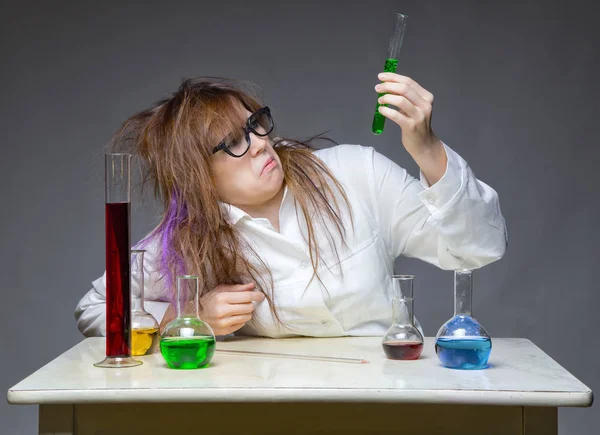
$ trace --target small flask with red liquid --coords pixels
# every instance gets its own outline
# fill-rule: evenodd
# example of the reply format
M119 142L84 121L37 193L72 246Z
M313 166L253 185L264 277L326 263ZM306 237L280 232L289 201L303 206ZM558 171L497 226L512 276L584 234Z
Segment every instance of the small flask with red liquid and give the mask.
M393 323L383 337L382 344L383 349L387 357L394 360L414 360L419 358L423 349L424 337L414 323L413 304L413 289L414 275L392 275L393 301L392 299Z

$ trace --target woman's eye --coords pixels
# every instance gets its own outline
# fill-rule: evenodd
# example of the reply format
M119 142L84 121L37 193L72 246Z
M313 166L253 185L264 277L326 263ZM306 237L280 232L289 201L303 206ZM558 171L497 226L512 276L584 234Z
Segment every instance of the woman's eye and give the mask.
M245 140L246 139L241 138L240 139L234 140L227 142L226 143L227 148L233 151L241 149L243 147Z

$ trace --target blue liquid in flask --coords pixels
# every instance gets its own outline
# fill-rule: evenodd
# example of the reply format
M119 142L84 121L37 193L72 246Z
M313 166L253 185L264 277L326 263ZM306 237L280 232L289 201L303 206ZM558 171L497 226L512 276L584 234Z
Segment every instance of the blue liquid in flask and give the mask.
M492 347L491 338L484 328L472 315L471 305L472 293L472 270L466 269L456 269L454 273L454 316L441 327L436 335L435 351L441 364L447 368L467 370L484 369L488 367L488 360Z
M442 365L448 368L469 370L486 368L491 351L492 346L490 337L463 337L459 338L445 337L441 337L436 340L435 350Z

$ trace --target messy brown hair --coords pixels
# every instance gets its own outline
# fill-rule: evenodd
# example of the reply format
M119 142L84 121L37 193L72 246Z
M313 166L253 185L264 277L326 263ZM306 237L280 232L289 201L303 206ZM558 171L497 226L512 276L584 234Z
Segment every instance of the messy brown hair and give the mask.
M199 275L200 297L211 291L219 284L240 284L252 279L256 284L256 289L264 293L274 317L281 326L282 322L275 308L273 280L268 267L241 234L239 228L228 221L226 212L221 205L211 170L211 159L213 146L239 129L246 121L245 109L253 113L262 107L258 99L235 82L217 78L196 78L184 80L176 92L126 120L111 140L111 149L130 152L139 158L143 185L152 184L155 198L164 206L164 213L160 223L147 239L160 241L160 271L170 295L174 293L174 277L183 274ZM307 230L305 235L314 272L311 280L320 278L317 272L322 261L316 229L320 227L337 258L339 249L333 236L336 232L345 244L345 231L342 220L342 206L347 208L352 219L349 202L342 186L326 166L314 153L313 143L319 135L306 140L273 138L273 148L280 158L284 176L284 182L296 202L297 218L305 221Z

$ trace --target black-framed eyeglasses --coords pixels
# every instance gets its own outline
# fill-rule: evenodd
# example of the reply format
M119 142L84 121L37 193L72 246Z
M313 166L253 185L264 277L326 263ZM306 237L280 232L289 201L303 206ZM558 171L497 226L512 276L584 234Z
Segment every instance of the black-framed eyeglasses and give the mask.
M226 139L219 143L213 150L213 154L221 150L225 151L230 156L239 158L246 154L250 147L251 140L250 135L251 132L260 137L264 137L268 135L273 131L274 125L273 119L271 115L269 107L265 106L248 117L245 127L241 127L245 135L241 138L235 137L232 139Z

